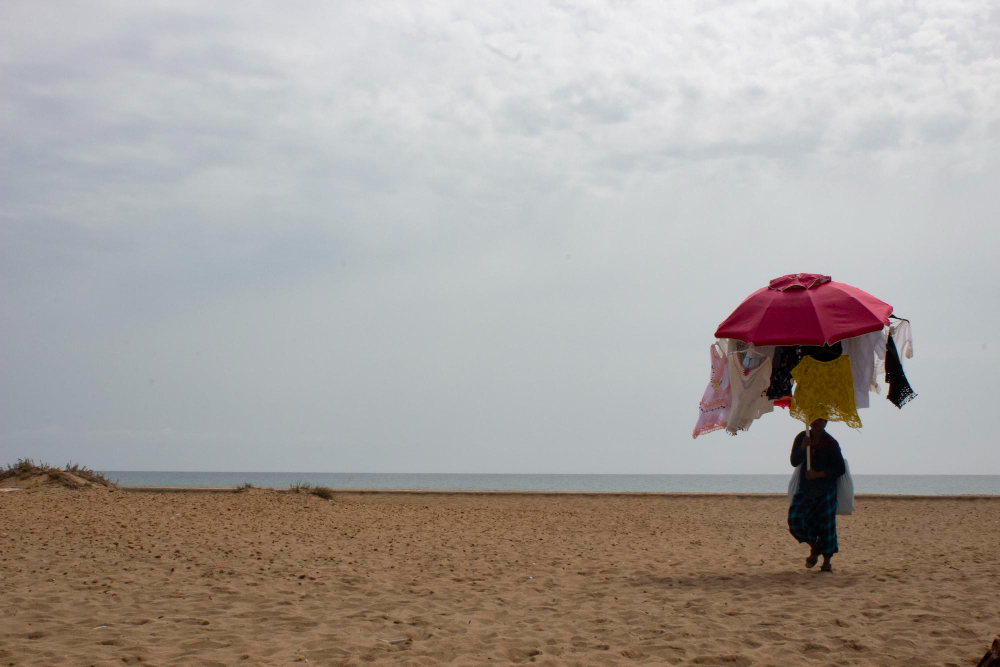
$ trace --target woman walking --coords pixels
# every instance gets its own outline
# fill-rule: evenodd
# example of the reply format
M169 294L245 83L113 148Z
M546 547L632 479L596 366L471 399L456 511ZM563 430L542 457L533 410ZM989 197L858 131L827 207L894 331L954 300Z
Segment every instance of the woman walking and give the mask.
M832 572L831 557L839 551L836 528L837 492L837 480L845 471L845 465L838 442L824 430L828 420L818 419L812 422L809 436L805 431L798 434L794 441L790 458L792 467L806 463L808 446L810 466L802 465L799 487L792 500L788 514L788 523L791 534L801 543L809 543L811 550L806 562L806 568L812 568L817 564L819 556L823 556L822 572Z

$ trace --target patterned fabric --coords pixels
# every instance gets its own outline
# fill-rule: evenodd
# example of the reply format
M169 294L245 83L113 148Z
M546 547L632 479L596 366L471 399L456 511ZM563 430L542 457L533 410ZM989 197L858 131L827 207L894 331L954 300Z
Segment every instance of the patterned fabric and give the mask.
M730 340L728 348L730 387L732 392L726 427L727 432L734 435L741 430L748 430L753 421L765 414L773 411L773 404L767 397L765 392L770 382L771 370L771 358L774 350L773 346L756 347L751 344L741 349L742 343Z
M913 357L913 345L911 325L909 321L901 319L891 327L890 332L893 336L896 343L899 354L908 359Z
M799 363L804 356L810 356L819 361L832 361L843 354L842 344L838 342L831 346L775 346L772 361L771 381L765 395L770 399L776 401L792 395L793 376L792 371ZM781 405L788 405L784 401Z
M699 405L699 416L692 437L696 438L702 434L725 428L730 404L731 392L727 365L728 361L727 357L722 354L717 344L712 344L710 348L711 368L711 377Z
M788 524L791 535L801 543L808 543L815 546L818 553L829 556L839 551L836 523L837 497L837 489L835 484L819 497L810 497L800 489L794 496L788 512Z
M772 365L770 384L766 392L767 397L775 401L791 395L793 379L791 371L801 361L801 348L797 346L777 346L775 350Z
M881 347L884 352L885 342L884 333L880 330L842 341L844 353L850 358L854 387L855 405L858 410L870 407L869 392L873 384L878 385L875 379L876 349Z
M862 424L857 412L854 399L854 387L850 359L846 356L842 355L831 361L823 362L807 356L792 370L795 386L790 414L808 424L817 419L843 422L853 428L860 428Z
M917 396L906 379L893 337L891 333L887 337L885 368L885 379L889 387L887 397L896 407L900 408Z
M879 394L881 393L881 387L878 382L884 378L885 366L886 340L886 331L880 332L880 337L876 344L874 351L875 355L875 362L871 386L871 390Z

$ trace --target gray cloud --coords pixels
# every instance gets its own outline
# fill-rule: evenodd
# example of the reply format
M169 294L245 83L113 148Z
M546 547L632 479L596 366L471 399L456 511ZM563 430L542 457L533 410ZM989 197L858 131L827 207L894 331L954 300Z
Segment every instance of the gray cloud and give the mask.
M793 421L774 414L737 439L687 440L707 373L705 351L715 326L746 294L781 273L816 269L873 291L915 321L919 354L908 367L921 398L902 412L874 406L860 435L840 433L857 472L999 472L975 420L997 361L991 301L1000 91L996 12L987 1L900 7L897 3L681 3L409 5L401 4L218 8L170 3L88 6L7 3L0 11L0 218L0 370L0 455L75 459L96 467L253 468L533 472L765 472L782 470ZM976 359L986 370L963 395L955 359ZM947 453L942 442L962 442L961 456Z

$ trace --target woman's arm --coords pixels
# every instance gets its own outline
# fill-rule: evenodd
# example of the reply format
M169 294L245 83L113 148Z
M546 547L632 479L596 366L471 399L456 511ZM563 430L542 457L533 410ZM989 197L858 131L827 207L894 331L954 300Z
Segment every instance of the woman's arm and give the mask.
M794 440L790 458L790 464L794 467L804 463L806 456L805 446L802 446L805 440L805 433L803 432L798 434Z

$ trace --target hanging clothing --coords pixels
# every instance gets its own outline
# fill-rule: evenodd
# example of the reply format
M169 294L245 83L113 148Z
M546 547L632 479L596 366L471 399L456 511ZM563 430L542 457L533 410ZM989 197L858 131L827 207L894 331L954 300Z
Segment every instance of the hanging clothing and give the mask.
M854 387L850 360L846 355L842 355L831 361L823 362L807 356L792 370L795 386L790 414L808 424L820 418L830 421L841 421L853 428L861 428L861 423L854 401Z
M793 380L791 370L801 361L801 348L797 346L777 346L773 356L770 383L766 393L767 397L775 401L791 395Z
M887 336L887 341L885 353L885 380L888 385L887 399L901 409L904 405L917 396L906 379L893 337L891 333Z
M875 366L875 351L880 342L884 350L884 341L881 330L841 341L844 354L850 359L854 390L855 406L858 409L870 407L869 392L874 380Z
M738 341L729 340L728 347L729 372L731 395L730 409L727 418L726 428L727 432L734 435L740 430L747 430L755 419L774 410L773 403L766 397L766 389L770 383L773 346L757 347L751 344L740 349L744 344Z
M801 346L801 356L810 356L819 361L826 362L834 360L843 354L843 350L842 343L838 341L832 345L812 346Z
M899 320L891 326L890 331L895 341L899 355L906 358L912 358L913 354L913 346L911 326L910 322L906 320Z
M878 394L881 390L881 385L879 385L879 379L884 377L885 371L886 331L880 331L876 340L876 344L874 349L875 355L875 359L873 375L871 382L871 389Z
M731 391L729 382L728 365L728 358L722 352L718 344L712 344L710 348L711 372L710 379L699 405L699 416L692 435L693 439L702 434L725 428L730 404Z

